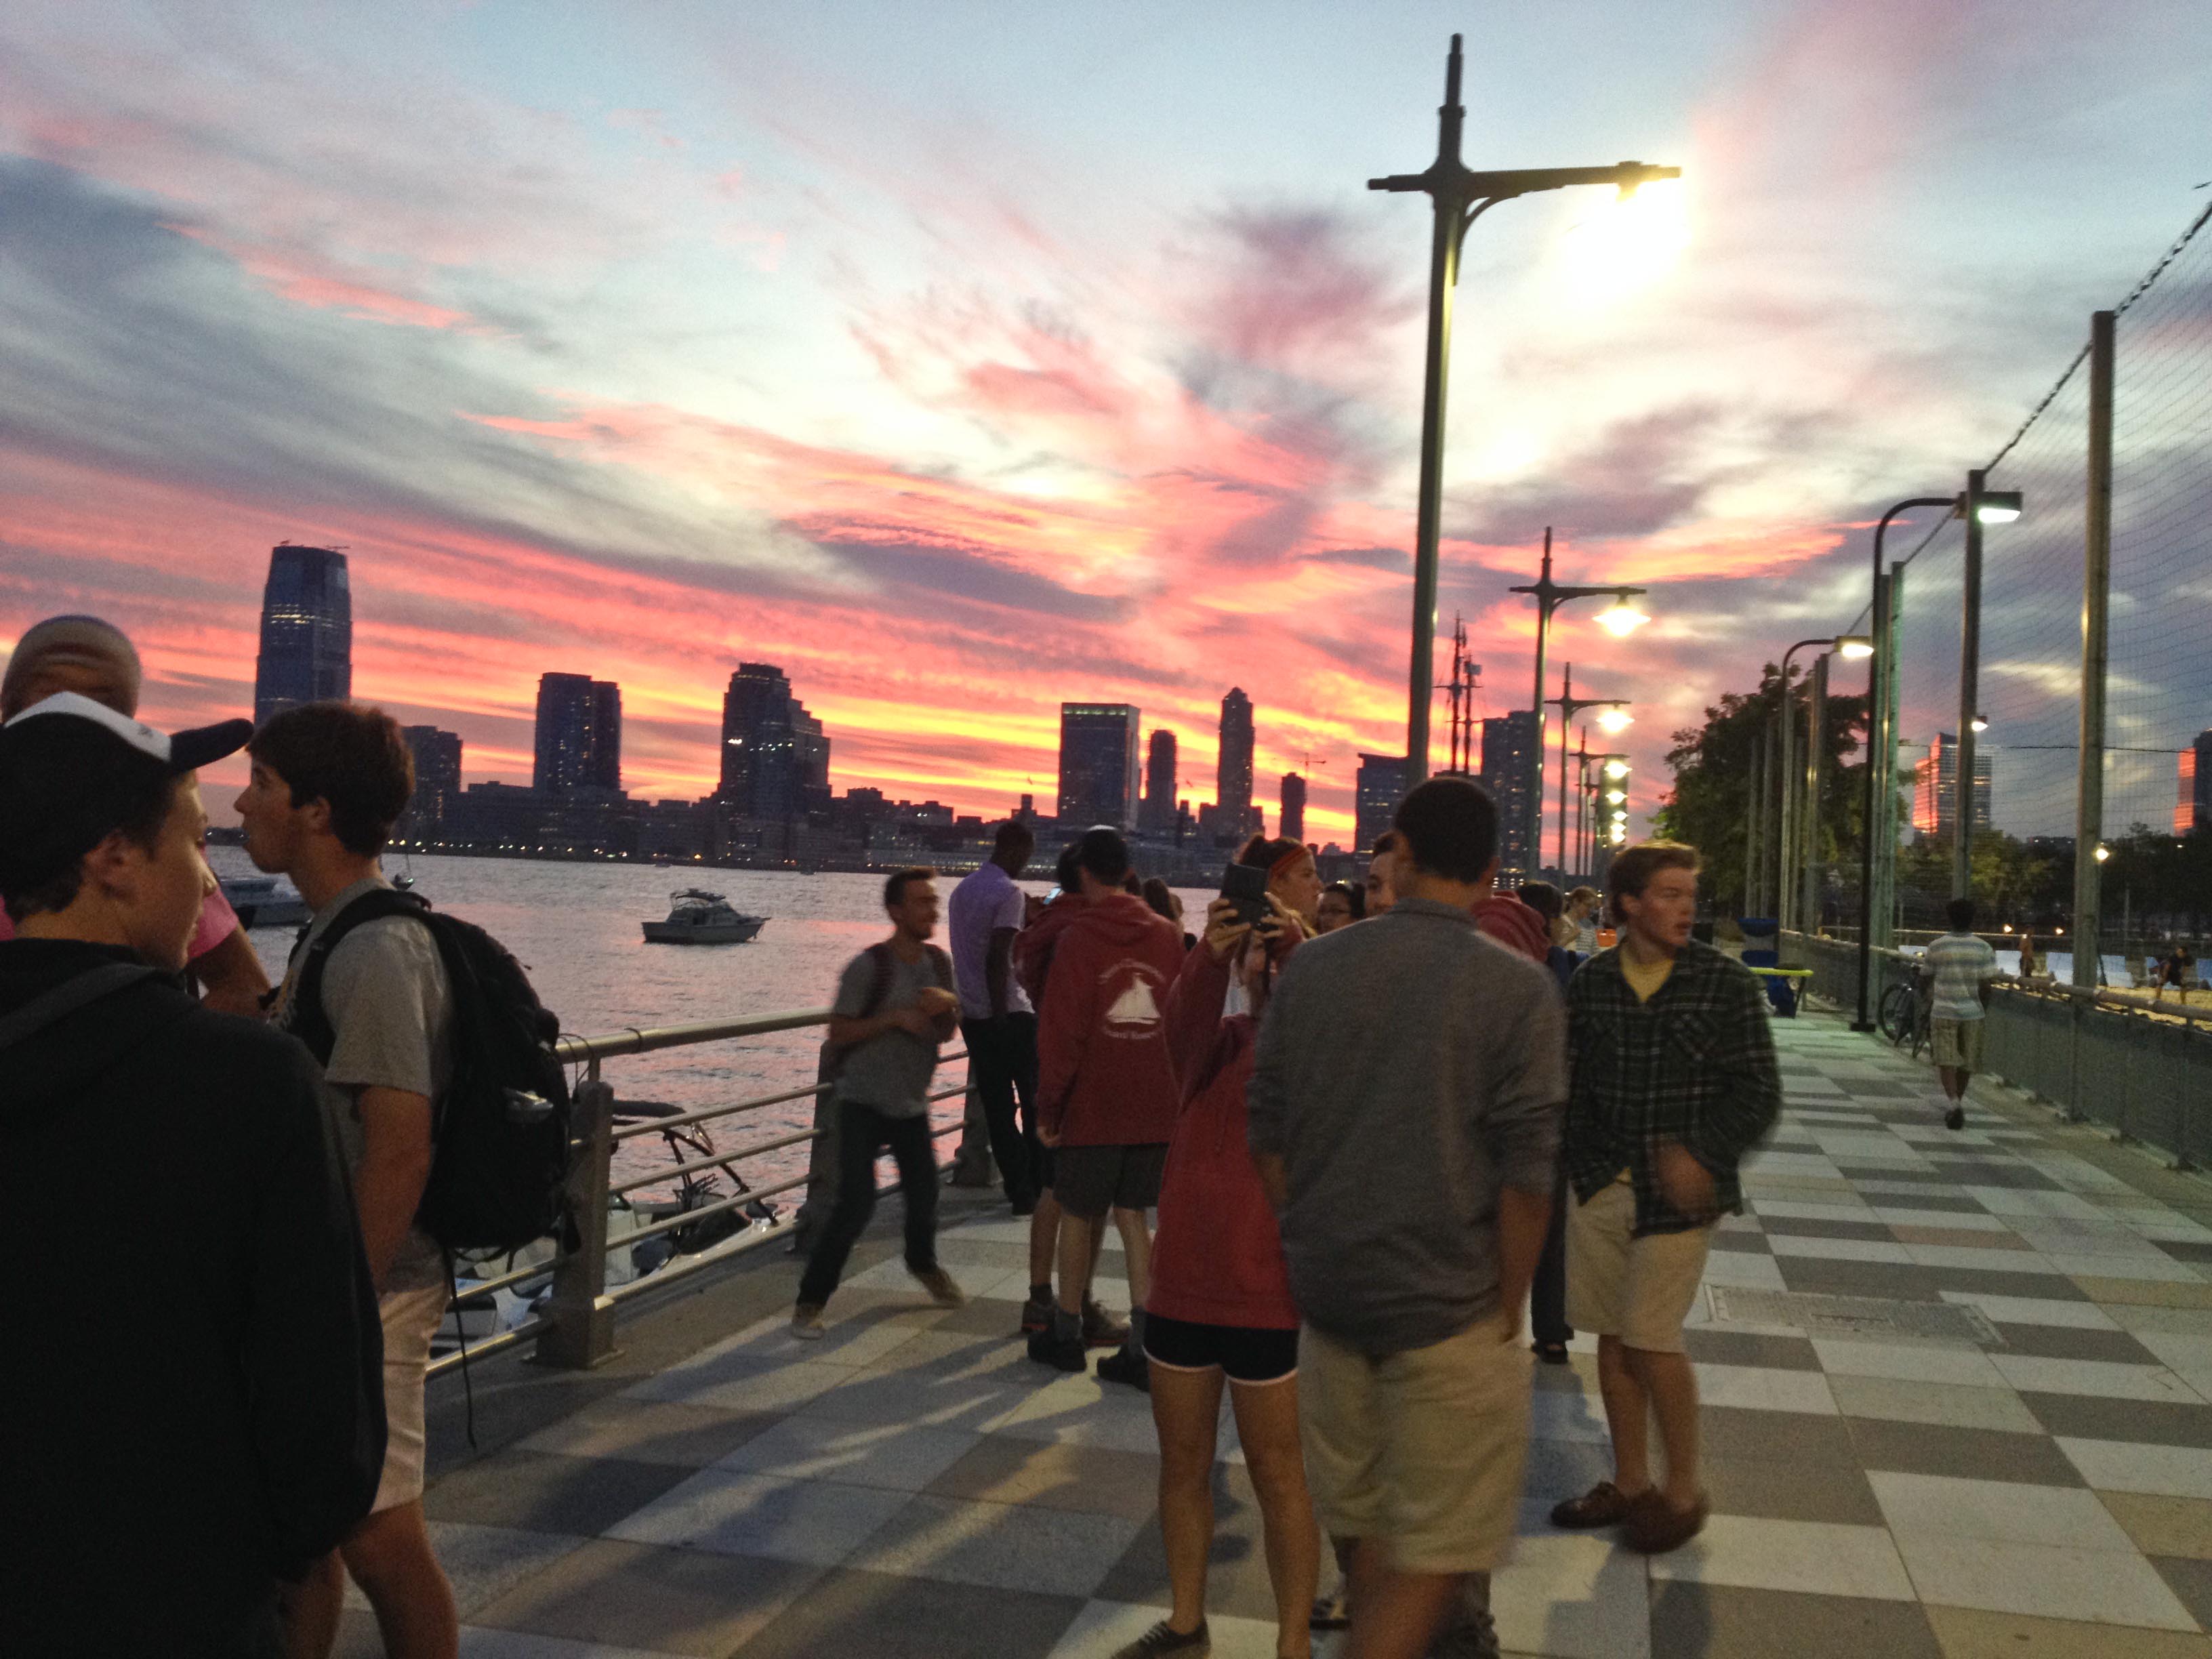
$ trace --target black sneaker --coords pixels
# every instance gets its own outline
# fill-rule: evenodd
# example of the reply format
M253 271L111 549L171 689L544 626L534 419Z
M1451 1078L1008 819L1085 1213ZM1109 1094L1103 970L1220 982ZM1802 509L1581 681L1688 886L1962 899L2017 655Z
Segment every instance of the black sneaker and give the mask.
M1174 1632L1167 1620L1162 1620L1133 1641L1115 1650L1111 1659L1159 1659L1159 1656L1179 1655L1184 1659L1206 1659L1212 1651L1208 1627L1203 1620L1192 1633Z
M1056 1338L1052 1329L1048 1327L1029 1336L1027 1352L1030 1360L1065 1372L1076 1373L1086 1370L1086 1354L1079 1338L1063 1340Z
M1096 1372L1100 1380L1121 1383L1149 1393L1149 1365L1145 1355L1125 1346L1101 1358L1097 1363ZM1177 1636L1176 1641L1189 1639ZM1205 1628L1200 1626L1201 1638Z
M1032 1296L1025 1300L1021 1314L1020 1334L1024 1336L1034 1336L1040 1333L1049 1332L1053 1324L1054 1303L1049 1297L1041 1298Z
M1947 1112L1944 1121L1947 1128L1953 1131L1962 1131L1965 1127L1965 1115L1962 1106L1954 1104Z

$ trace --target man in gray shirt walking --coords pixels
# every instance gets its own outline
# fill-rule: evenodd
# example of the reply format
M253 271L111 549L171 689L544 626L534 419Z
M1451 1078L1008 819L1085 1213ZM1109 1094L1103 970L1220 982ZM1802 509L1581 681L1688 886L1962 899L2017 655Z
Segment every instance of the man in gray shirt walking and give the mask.
M1519 1340L1520 1312L1547 1228L1565 1086L1563 1012L1550 975L1478 933L1471 908L1488 896L1496 866L1496 811L1486 793L1464 779L1433 779L1409 793L1396 815L1395 905L1388 915L1309 942L1289 962L1264 1020L1249 1095L1250 1147L1279 1208L1292 1291L1304 1320L1300 1345L1301 1412L1310 1483L1330 1534L1353 1540L1352 1651L1364 1659L1418 1659L1467 1574L1487 1574L1514 1533L1529 1423L1529 1355Z

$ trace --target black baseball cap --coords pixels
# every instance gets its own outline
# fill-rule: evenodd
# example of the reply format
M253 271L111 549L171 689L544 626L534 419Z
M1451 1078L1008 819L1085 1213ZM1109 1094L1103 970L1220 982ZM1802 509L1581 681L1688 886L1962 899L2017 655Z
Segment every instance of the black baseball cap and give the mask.
M241 718L167 735L78 693L64 692L38 702L0 726L0 891L15 892L40 884L66 870L112 832L135 817L175 778L243 749L253 732L252 723Z

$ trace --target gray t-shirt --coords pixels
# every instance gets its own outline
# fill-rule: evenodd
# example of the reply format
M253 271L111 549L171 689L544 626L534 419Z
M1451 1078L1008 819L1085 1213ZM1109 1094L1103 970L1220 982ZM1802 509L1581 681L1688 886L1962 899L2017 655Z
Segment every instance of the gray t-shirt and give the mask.
M836 1097L840 1102L866 1105L889 1117L907 1118L927 1114L928 1091L938 1060L937 1041L894 1029L844 1051L837 1079ZM888 991L872 1009L867 1005L878 973L876 951L863 951L848 964L841 979L833 1012L844 1018L875 1017L915 1005L927 987L954 989L948 959L933 947L913 963L893 959Z
M353 927L338 944L325 964L321 1000L336 1039L324 1073L324 1095L349 1172L356 1168L365 1145L358 1097L366 1087L383 1087L427 1096L434 1103L451 1080L452 1011L449 983L428 929L410 920L392 916ZM446 1282L443 1258L436 1242L416 1227L411 1229L380 1288L384 1293L430 1288ZM348 888L317 913L292 959L276 1015L279 1026L289 1026L291 1000L307 949L353 899L386 882L368 879Z

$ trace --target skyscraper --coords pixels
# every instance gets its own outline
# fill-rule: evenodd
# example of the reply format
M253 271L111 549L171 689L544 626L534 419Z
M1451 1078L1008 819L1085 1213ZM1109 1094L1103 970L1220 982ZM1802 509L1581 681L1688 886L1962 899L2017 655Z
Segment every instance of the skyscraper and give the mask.
M462 793L463 738L456 733L429 726L410 726L401 729L412 758L415 775L415 789L397 831L403 839L418 839L432 834L443 823L452 803Z
M597 681L583 675L550 672L541 675L536 711L533 787L543 793L563 793L582 787L620 790L621 706L619 687L615 683Z
M1174 832L1176 807L1176 787L1179 753L1178 739L1172 729L1155 727L1148 742L1144 796L1139 827L1149 834L1170 835Z
M1290 773L1280 779L1279 835L1281 838L1301 842L1305 840L1304 817L1307 799L1307 782L1301 774Z
M1358 757L1356 790L1356 833L1359 851L1370 851L1377 839L1390 828L1397 806L1407 791L1407 757L1361 753Z
M320 700L349 698L351 623L348 561L343 550L283 544L272 548L262 606L255 696L256 724L287 708Z
M828 805L830 742L819 721L797 700L782 670L765 663L742 663L732 675L726 693L717 799L739 815L773 821L787 821Z
M1503 869L1527 873L1534 869L1525 845L1528 787L1537 772L1535 716L1531 710L1517 710L1485 719L1482 722L1479 780L1492 798L1498 812L1498 854Z
M1133 826L1139 786L1139 709L1132 704L1062 704L1059 773L1058 817L1071 828L1105 823L1126 830Z
M1912 824L1920 834L1942 837L1952 835L1955 825L1956 737L1948 732L1938 733L1929 745L1927 757L1916 767ZM1972 829L1978 833L1991 827L1991 757L1986 750L1977 750L1974 759L1972 806Z
M2198 829L2212 829L2212 729L2201 732L2188 747L2182 750L2178 757L2178 799L2172 823L2173 834L2184 836Z
M1216 802L1220 821L1230 834L1242 836L1257 828L1250 822L1254 781L1255 727L1252 702L1241 688L1234 688L1222 698L1218 757Z

